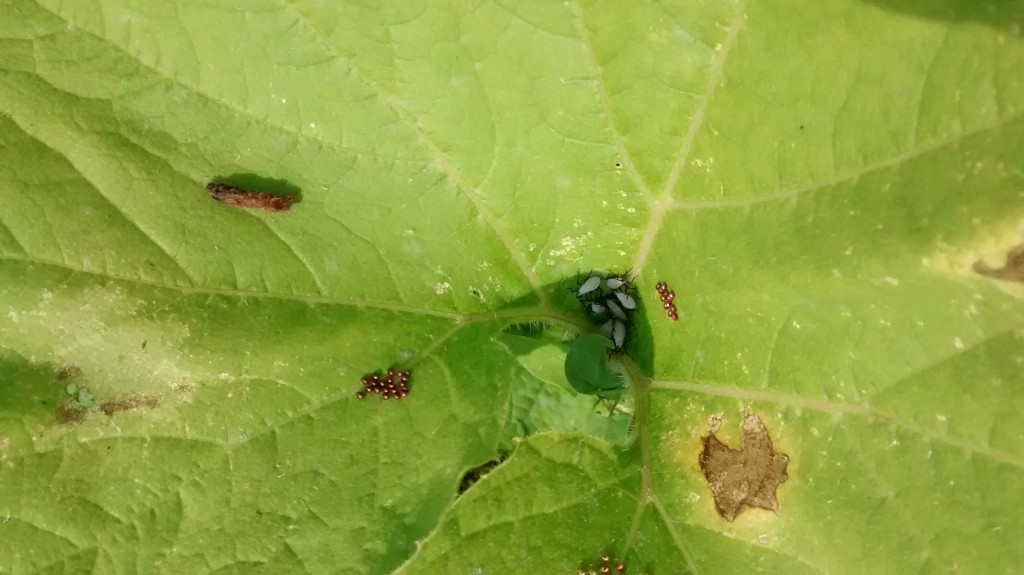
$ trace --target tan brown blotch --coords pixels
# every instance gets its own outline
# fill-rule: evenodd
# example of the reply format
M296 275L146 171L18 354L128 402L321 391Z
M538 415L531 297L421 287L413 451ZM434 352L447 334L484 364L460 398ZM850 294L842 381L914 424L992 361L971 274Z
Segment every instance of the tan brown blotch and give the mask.
M1024 244L1019 244L1008 251L1006 255L1004 266L1001 268L993 268L984 262L979 260L973 264L973 270L978 274L1000 280L1024 283Z
M713 432L704 438L704 448L699 457L699 462L715 501L716 510L725 520L732 521L745 507L760 508L777 512L779 507L776 495L776 488L788 478L786 470L789 460L786 454L775 451L767 430L762 421L757 415L749 413L744 416L740 449L733 449L719 440Z
M86 417L85 411L76 408L72 406L67 402L62 401L57 408L56 418L58 423L64 425L62 424L80 423L84 421Z
M59 382L65 382L76 378L82 375L83 372L79 366L72 364L65 364L60 367L57 373L56 377Z
M150 408L154 408L158 406L159 402L158 398L150 396L146 396L139 399L130 398L117 401L106 402L100 405L100 410L109 417L118 412L134 409L144 406Z

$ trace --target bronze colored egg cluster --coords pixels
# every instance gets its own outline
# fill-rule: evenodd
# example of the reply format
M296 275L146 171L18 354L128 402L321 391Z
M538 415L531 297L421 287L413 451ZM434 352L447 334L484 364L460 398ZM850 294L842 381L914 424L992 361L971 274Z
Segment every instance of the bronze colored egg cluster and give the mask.
M674 302L675 296L674 291L671 291L665 282L657 282L656 288L668 317L674 321L678 320L678 312Z
M395 399L401 399L407 396L409 392L409 386L410 370L405 370L388 369L386 377L376 373L363 378L361 382L364 388L356 393L357 399L362 399L369 394L379 394L384 400Z

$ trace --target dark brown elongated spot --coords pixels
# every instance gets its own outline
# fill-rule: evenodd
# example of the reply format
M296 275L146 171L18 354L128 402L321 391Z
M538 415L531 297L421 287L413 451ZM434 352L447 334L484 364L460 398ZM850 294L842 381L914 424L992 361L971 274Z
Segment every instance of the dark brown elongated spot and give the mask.
M973 265L973 270L978 274L1000 280L1024 283L1024 244L1019 244L1007 252L1005 262L1003 268L993 268L981 261L976 261Z
M277 195L247 190L226 184L210 182L206 185L206 189L214 199L225 205L247 208L260 209L275 212L289 210L296 197L289 195Z
M131 398L106 402L100 405L100 410L109 417L120 411L124 411L138 408L143 406L151 408L156 408L159 404L158 398L150 396L146 396L139 399Z
M718 513L726 520L731 521L746 507L759 508L778 512L779 507L776 495L776 488L788 478L786 470L789 460L788 455L775 451L767 430L759 416L747 413L743 422L740 450L733 449L722 442L712 433L704 438L704 449L698 459L713 496Z

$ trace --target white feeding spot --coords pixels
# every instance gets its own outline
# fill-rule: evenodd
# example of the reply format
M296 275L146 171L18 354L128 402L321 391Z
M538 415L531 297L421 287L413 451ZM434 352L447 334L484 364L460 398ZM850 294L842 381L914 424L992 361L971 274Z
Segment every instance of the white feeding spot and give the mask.
M954 340L954 345L957 349L962 350L966 347L965 346L963 342L959 337L955 337Z
M434 290L437 295L442 295L446 293L451 290L451 285L447 282L440 282L434 285Z

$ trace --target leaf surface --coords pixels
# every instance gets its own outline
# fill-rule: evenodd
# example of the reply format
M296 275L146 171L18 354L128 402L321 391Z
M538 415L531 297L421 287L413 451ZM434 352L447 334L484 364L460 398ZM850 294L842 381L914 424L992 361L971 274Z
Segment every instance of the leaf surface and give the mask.
M1024 474L1024 287L1009 270L1024 219L1024 2L825 0L812 9L792 0L632 2L420 2L0 0L0 389L0 571L470 573L570 573L607 552L625 561L630 573L1009 571L1024 563L1021 484ZM625 362L637 441L627 446L628 423L583 410L561 378L565 346L509 341L508 326L542 324L573 333L595 331L573 295L576 274L632 268L641 300ZM729 522L717 513L698 459L709 432L735 448L748 413L761 418L776 451L790 458L775 512L746 508ZM203 187L232 176L300 192L290 212L269 213L219 205ZM400 402L356 397L360 378L391 366L411 369L411 394ZM663 280L675 291L680 321L665 318L653 286ZM512 448L509 458L459 495L463 475Z

